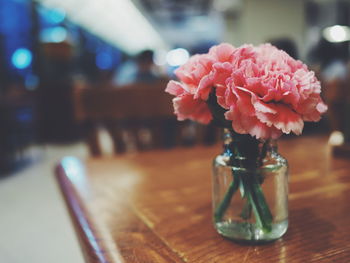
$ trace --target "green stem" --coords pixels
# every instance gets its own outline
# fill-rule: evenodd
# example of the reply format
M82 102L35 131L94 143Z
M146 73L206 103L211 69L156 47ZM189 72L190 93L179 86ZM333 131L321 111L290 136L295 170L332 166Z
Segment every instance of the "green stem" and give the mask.
M247 199L246 203L245 203L241 213L240 216L242 219L247 220L251 217L252 210L252 206L250 201L248 200Z
M225 194L224 198L219 205L216 210L214 214L215 223L221 221L223 216L227 209L231 201L233 195L237 190L239 186L239 180L238 176L233 176L233 180L232 180L226 193Z
M262 190L260 185L256 177L256 175L254 175L249 178L242 178L242 181L244 185L248 200L252 207L257 223L257 224L261 226L264 232L270 232L272 229L272 215L268 206Z

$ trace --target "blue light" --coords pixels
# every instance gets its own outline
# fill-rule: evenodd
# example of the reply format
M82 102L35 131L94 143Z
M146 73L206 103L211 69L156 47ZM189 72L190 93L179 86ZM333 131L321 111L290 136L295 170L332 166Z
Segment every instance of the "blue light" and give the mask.
M24 69L28 67L31 64L32 60L32 52L27 49L23 48L19 48L13 53L12 58L12 63L16 68L20 69Z
M48 14L50 21L52 21L52 22L57 24L63 22L65 18L66 14L66 13L63 9L57 8L58 9L54 9L50 10Z
M106 52L101 52L97 54L96 59L96 64L98 68L102 70L106 70L112 68L113 64L113 60L111 54L110 54Z

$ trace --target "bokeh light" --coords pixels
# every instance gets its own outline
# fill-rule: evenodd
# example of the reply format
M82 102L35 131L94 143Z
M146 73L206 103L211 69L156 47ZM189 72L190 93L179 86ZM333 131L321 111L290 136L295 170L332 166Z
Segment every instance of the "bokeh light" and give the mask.
M12 64L18 69L24 69L31 65L32 59L32 55L31 51L25 48L19 48L13 53L12 58Z
M177 48L177 49L170 50L167 54L166 59L167 63L171 66L179 66L187 62L189 58L189 52L185 49L181 48Z
M113 64L113 60L111 55L109 53L105 52L99 52L96 56L96 64L98 68L102 70L106 70L112 68Z

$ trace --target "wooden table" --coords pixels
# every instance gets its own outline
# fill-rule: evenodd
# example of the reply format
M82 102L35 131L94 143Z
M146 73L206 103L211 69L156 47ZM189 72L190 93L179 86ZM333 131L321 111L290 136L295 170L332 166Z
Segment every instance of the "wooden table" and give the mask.
M180 148L172 150L156 151L112 158L90 159L83 163L72 157L64 158L57 169L57 178L81 244L87 262L168 262L201 262L205 263L244 262L350 262L350 159L331 159L326 137L302 137L280 140L280 151L290 162L290 227L285 236L276 242L257 246L249 246L237 244L218 235L212 226L211 215L211 163L213 158L221 149L220 145L213 147Z

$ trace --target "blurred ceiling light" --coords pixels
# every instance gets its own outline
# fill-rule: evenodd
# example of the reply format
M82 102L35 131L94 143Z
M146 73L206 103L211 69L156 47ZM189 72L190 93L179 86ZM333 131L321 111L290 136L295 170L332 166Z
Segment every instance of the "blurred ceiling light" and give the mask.
M166 56L166 60L169 65L172 66L179 66L187 62L189 58L189 52L185 49L181 48L177 48L169 51Z
M32 55L31 51L25 48L18 48L13 54L11 60L13 65L18 69L24 69L28 67L31 64L32 60Z
M63 27L52 27L54 28L49 28L42 30L40 34L40 38L41 42L50 43L50 42L59 43L64 41L67 37L67 30Z
M335 26L328 27L323 30L323 35L327 41L336 43L339 42L349 41L350 39L350 28L347 26L333 25Z
M145 49L151 49L166 48L166 44L149 22L134 5L131 0L56 0L35 0L46 6L53 8L63 8L71 21L81 26L110 43L120 48L130 54L134 54Z

